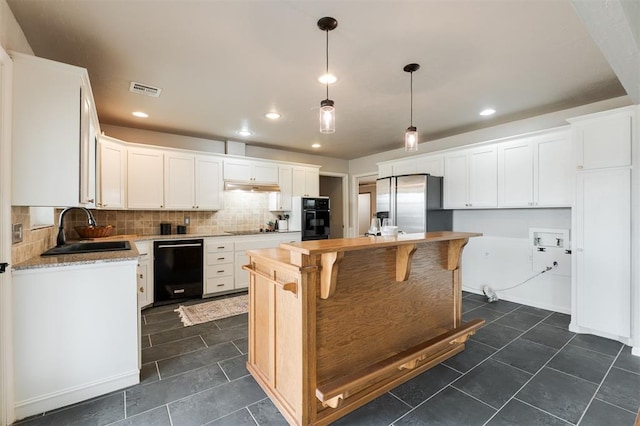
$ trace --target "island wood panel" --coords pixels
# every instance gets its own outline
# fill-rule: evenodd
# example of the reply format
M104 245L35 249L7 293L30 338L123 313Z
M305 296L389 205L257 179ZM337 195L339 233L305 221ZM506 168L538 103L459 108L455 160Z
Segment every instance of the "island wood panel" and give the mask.
M280 249L250 251L250 274L249 354L247 368L291 425L327 425L417 375L463 350L465 341L484 321L461 322L461 288L459 268L460 252L470 237L480 235L468 233L434 233L400 238L344 239L325 244L283 244ZM323 266L333 269L323 273ZM261 356L251 352L267 352Z
M351 372L354 365L361 366L371 365L401 351L430 339L453 328L453 289L451 272L442 269L442 262L446 260L447 242L439 242L430 244L419 244L414 255L409 280L402 282L395 281L396 247L362 251L346 252L340 268L335 293L330 299L317 301L317 335L316 348L318 380L320 384Z

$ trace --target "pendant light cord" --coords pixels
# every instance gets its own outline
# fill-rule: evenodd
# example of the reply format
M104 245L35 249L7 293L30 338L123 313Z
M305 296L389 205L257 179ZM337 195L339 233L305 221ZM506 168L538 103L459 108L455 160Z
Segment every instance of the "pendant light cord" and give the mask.
M413 70L410 74L410 126L413 127L412 121L413 93Z
M329 49L328 45L329 41L329 30L326 30L326 72L325 76L326 82L326 99L329 99L328 93L329 83L329 68L328 64L329 58Z

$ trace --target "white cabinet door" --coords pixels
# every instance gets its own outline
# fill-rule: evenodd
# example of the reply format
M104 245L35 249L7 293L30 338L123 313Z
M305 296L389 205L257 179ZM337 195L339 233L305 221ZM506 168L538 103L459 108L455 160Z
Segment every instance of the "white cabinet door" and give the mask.
M295 167L294 165L293 170L292 196L315 197L319 196L319 171L317 168L303 167Z
M292 207L293 172L293 168L290 166L278 166L278 171L279 175L278 184L280 188L280 192L276 193L269 193L269 211L290 211Z
M534 191L534 206L539 207L566 207L571 206L572 198L572 177L573 169L571 165L571 139L566 133L557 137L536 141L533 145Z
M99 141L98 162L98 199L97 208L122 209L126 207L126 180L127 172L126 168L127 154L127 150L125 145L105 136L101 136Z
M195 157L195 208L202 210L220 210L223 206L223 190L222 167L222 160L216 157L200 155Z
M630 191L630 170L625 168L583 172L578 173L575 215L575 275L573 287L575 296L572 325L616 336L630 337L631 264L630 255L631 216Z
M258 183L269 183L278 184L278 167L276 164L257 162L253 162L253 180Z
M236 159L226 159L224 162L224 180L242 182L263 183L278 184L278 167L276 164L264 162L258 162L250 160Z
M195 156L193 155L171 152L165 152L164 157L164 208L168 209L189 210L195 208Z
M515 142L500 144L497 151L498 157L498 200L500 207L528 207L533 205L534 176L533 175L533 153L531 141L517 141Z
M245 251L235 251L235 270L234 289L241 289L248 288L249 282L249 272L243 269L242 270L242 266L248 264L249 259Z
M158 150L135 147L128 148L127 165L128 188L127 201L128 208L135 209L157 209L163 207L163 184L164 180L163 165L163 152Z
M96 168L97 128L100 125L93 119L90 90L83 85L81 89L81 112L82 116L80 122L80 204L86 207L92 208L96 206Z
M577 121L573 126L576 149L576 169L583 170L631 165L631 158L632 110L624 109L623 111L619 111L583 122Z
M444 207L448 209L463 208L469 207L468 196L468 156L466 152L451 153L445 157L445 170L443 182L444 188Z
M393 176L397 176L417 173L417 163L416 159L411 159L409 160L401 161L394 163L392 167L393 171Z
M13 68L12 185L12 205L29 206L93 206L93 179L90 175L94 170L91 162L95 157L90 138L90 118L95 112L88 76L85 69L19 53L12 53ZM81 142L84 146L81 152Z
M475 149L469 152L469 179L468 183L469 187L469 207L497 207L497 154L496 145Z

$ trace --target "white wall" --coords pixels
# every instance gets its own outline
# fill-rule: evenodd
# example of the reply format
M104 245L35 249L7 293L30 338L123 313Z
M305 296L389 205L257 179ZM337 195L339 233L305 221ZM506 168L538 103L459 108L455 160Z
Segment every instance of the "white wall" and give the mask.
M462 281L464 290L481 294L483 286L487 285L494 290L511 287L522 282L539 272L543 268L533 269L529 228L546 228L571 230L571 209L563 209L546 209L462 210L454 212L454 230L464 232L480 232L484 236L472 238L464 249L462 260ZM512 290L497 291L499 298L564 313L570 313L571 305L571 280L569 274L560 275L553 269ZM558 261L570 270L570 255L560 255Z
M34 53L9 7L6 0L0 0L0 44L6 51L11 50L23 53L30 54Z

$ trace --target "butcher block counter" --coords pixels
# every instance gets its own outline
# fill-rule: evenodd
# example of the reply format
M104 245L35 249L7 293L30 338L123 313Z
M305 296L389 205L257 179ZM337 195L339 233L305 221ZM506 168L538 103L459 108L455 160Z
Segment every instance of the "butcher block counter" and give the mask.
M461 319L461 285L460 260L463 248L470 238L482 234L453 232L436 232L424 234L337 239L281 244L279 248L249 251L249 264L244 266L250 273L249 300L249 351L247 368L291 425L326 425L463 350L465 341L485 322L479 319L463 323Z

